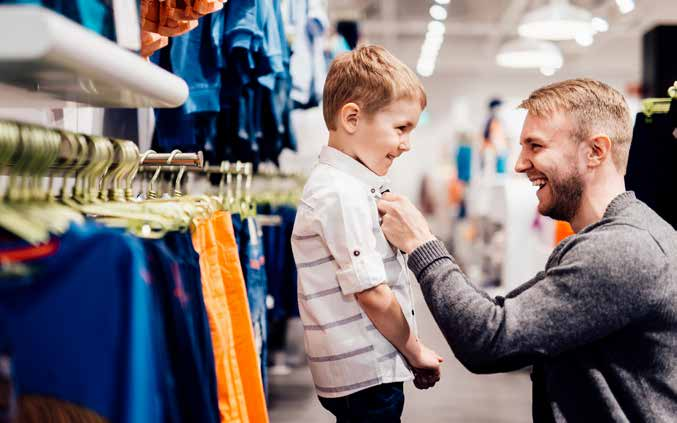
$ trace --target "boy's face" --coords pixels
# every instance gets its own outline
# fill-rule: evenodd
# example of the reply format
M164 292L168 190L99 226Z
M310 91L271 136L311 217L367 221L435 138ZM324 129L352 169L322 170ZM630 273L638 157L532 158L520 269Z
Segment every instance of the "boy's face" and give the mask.
M417 125L422 110L418 100L405 98L394 102L370 116L362 117L354 135L353 153L354 157L373 172L380 176L386 175L394 160L403 153L410 150L410 134Z

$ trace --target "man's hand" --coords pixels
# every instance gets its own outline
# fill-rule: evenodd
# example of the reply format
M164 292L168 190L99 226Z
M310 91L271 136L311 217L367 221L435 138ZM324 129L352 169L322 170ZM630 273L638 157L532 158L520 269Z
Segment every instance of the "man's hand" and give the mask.
M386 237L393 245L406 253L410 253L417 248L427 242L435 239L430 230L424 217L408 199L404 197L390 193L385 193L380 201L378 201L378 209L382 219L381 227Z

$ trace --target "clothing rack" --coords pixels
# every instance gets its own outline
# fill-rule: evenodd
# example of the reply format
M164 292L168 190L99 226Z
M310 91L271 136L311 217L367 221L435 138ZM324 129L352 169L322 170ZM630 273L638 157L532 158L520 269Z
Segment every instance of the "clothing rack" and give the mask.
M644 115L649 118L655 113L666 113L669 111L671 102L672 100L677 98L677 80L673 85L667 89L668 98L649 98L642 101L642 110Z
M165 165L184 166L196 169L202 169L204 161L202 152L186 153L176 150L171 153L160 153L150 150L141 155L136 144L131 141L83 134L11 121L0 120L0 150L10 156L0 163L5 166L12 167L19 165L21 161L27 159L31 155L46 154L48 149L58 146L57 157L44 157L52 160L48 170L81 170L94 165L97 158L104 158L111 170L115 167L124 164L130 164L132 157L137 157L136 161L139 166L150 166ZM97 155L97 149L102 151Z

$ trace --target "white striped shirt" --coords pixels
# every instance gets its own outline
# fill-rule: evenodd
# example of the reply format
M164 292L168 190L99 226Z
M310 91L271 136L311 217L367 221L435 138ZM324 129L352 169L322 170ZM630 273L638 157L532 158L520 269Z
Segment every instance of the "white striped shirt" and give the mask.
M386 282L393 291L412 330L416 333L416 329L411 292L411 275L401 252L389 244L380 228L376 201L387 186L387 179L380 177L355 160L332 147L323 147L318 163L306 184L298 210L292 236L292 248L298 272L298 289L300 314L304 325L305 348L317 393L323 397L341 397L378 384L412 380L413 376L404 358L386 338L376 329L358 303L354 294Z

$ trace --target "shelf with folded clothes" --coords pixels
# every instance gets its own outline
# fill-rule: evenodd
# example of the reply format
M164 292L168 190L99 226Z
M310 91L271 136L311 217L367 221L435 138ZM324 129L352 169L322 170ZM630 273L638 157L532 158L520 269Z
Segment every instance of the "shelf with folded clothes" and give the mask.
M188 96L188 86L183 79L149 62L133 52L125 50L113 42L54 11L36 5L1 5L0 10L0 84L12 87L8 95L0 96L0 105L10 107L42 105L50 101L52 106L75 104L103 107L124 107L128 108L147 107L174 107L182 105Z

